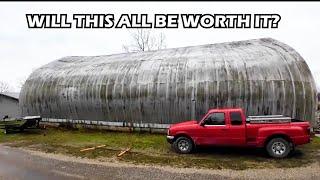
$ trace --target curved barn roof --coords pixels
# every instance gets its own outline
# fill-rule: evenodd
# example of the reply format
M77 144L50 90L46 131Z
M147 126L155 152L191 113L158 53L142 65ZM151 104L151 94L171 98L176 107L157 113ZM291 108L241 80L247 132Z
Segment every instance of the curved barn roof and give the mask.
M162 123L171 123L192 118L199 118L208 108L223 107L241 107L245 109L248 115L265 114L284 114L304 119L314 118L314 113L316 105L316 87L310 71L305 61L294 49L285 44L269 38L251 40L167 49L154 51L97 56L73 56L61 58L35 70L30 76L21 92L20 103L24 115L39 115L57 118L84 119L115 121L124 121Z

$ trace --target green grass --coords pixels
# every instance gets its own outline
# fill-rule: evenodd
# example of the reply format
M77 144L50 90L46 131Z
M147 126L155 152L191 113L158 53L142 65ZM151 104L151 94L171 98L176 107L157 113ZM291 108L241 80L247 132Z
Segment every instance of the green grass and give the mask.
M12 133L5 135L0 132L0 142L15 147L22 147L35 150L53 153L60 153L80 157L84 157L101 160L118 159L118 161L127 162L138 164L150 164L167 165L179 167L195 167L215 169L234 169L239 170L251 168L278 167L288 168L293 167L305 166L313 162L320 162L319 147L320 149L320 138L314 137L312 143L298 147L295 153L285 159L280 160L269 158L263 150L259 149L227 148L199 148L195 153L186 155L178 154L174 152L166 141L165 135L156 134L140 133L114 132L107 131L87 130L82 129L78 130L70 130L50 128L46 130L27 131L23 133ZM81 149L98 145L106 145L106 147L84 152L80 152ZM117 159L117 153L131 146L132 150L121 157Z

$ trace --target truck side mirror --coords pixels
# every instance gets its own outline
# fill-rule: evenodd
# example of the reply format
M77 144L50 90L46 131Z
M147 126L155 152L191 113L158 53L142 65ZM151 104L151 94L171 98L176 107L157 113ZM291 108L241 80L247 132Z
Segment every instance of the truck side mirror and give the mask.
M204 126L205 124L205 120L204 120L200 122L200 126Z

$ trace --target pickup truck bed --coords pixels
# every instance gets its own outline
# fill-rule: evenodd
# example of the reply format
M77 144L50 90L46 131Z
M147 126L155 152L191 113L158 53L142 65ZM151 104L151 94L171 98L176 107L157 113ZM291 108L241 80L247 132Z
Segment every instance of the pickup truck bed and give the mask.
M280 134L284 136L294 144L295 146L305 144L310 142L309 125L309 123L303 122L289 122L289 123L267 124L253 124L247 123L246 126L246 131L247 145L251 146L264 147L265 143L266 142L268 138L272 137L272 134Z

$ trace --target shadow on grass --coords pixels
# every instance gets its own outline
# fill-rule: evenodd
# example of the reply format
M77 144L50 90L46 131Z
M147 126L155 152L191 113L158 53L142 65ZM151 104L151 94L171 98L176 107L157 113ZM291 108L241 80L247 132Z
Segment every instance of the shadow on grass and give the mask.
M7 134L10 135L20 134L23 135L33 135L44 134L45 132L44 130L40 129L24 129L23 131L17 130L7 130Z
M252 157L258 156L261 157L268 157L267 154L264 149L260 148L249 148L231 147L218 147L214 146L206 147L201 146L203 147L197 147L197 148L193 153L193 154L204 155L217 155L221 156L226 155L233 157L245 156Z
M210 155L219 156L227 156L231 158L243 157L250 158L258 158L271 159L275 159L270 157L264 148L256 148L236 147L216 147L210 146L212 147L197 147L197 149L192 153L196 156L206 156ZM296 149L290 153L285 159L297 159L305 157L307 155L300 149Z

